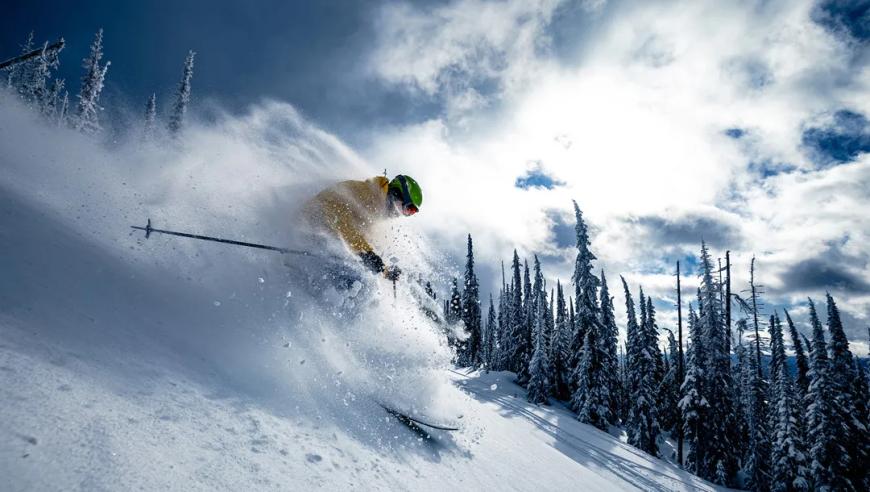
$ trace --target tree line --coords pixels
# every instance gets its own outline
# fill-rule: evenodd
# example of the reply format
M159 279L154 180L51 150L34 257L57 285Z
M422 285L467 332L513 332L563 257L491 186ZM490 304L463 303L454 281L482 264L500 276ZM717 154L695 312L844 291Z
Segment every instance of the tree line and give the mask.
M65 80L56 75L60 62L60 53L65 45L62 39L57 43L50 44L46 42L38 49L34 43L34 32L30 33L21 50L21 55L34 54L22 61L10 64L6 69L6 89L17 95L29 106L55 124L72 128L88 134L94 134L102 131L101 114L105 108L99 103L105 80L111 61L103 61L103 30L99 28L90 47L89 55L82 60L83 74L74 107L70 107L70 97ZM182 76L178 84L165 127L170 136L178 136L182 130L185 116L190 101L195 51L190 50L184 61ZM146 100L143 122L143 129L146 137L153 138L159 131L156 92Z
M624 430L630 444L654 456L661 456L666 438L677 442L675 461L686 470L720 485L757 491L870 490L869 375L850 350L836 301L826 293L826 329L812 299L808 299L811 338L801 335L787 309L762 318L761 288L755 283L755 258L751 263L749 294L744 298L731 291L730 254L726 254L726 267L715 265L706 244L701 243L698 272L699 286L688 306L686 321L687 340L683 343L683 306L677 262L678 325L675 330L659 327L653 300L638 286L636 296L625 278L618 279L625 294L625 342L621 345L611 291L604 271L596 272L587 227L575 201L576 260L571 281L548 289L536 255L531 266L514 251L507 279L502 265L502 283L496 298L491 295L483 318L470 234L463 282L453 278L450 295L443 303L445 322L462 326L467 337L450 337L458 365L513 373L532 403L562 402L575 412L577 419L607 432L614 426ZM786 331L791 342L793 365L786 353ZM741 316L733 323L732 307L736 307ZM426 291L435 299L435 292L427 282ZM663 348L659 342L663 332L668 340Z

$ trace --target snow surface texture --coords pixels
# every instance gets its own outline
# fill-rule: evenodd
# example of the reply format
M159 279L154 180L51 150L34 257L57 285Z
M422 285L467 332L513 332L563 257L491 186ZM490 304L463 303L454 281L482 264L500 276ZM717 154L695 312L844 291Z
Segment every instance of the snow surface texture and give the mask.
M192 490L307 489L371 489L444 490L454 488L690 490L711 486L574 420L566 411L531 407L504 373L467 379L449 371L450 354L437 331L409 300L412 284L399 283L397 299L385 280L366 283L373 297L350 319L311 300L285 263L316 270L319 261L153 234L148 241L128 228L150 217L156 226L281 245L294 243L292 218L296 208L322 184L341 177L373 175L342 143L308 124L288 105L264 104L242 117L223 116L208 127L191 125L181 146L130 138L104 147L72 131L46 127L14 100L0 100L0 411L0 471L4 490L122 490L134 488ZM462 431L428 437L405 426L383 412L380 402L435 419L459 421ZM432 259L413 249L413 228L382 232L402 240L379 245L410 271L427 273Z

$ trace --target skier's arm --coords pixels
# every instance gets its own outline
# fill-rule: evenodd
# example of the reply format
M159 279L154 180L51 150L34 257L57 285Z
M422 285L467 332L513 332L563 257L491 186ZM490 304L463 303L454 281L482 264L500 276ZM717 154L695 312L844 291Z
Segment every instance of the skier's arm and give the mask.
M333 215L333 219L329 224L338 235L355 253L360 254L373 251L373 249L364 236L355 222L347 212L343 213L340 212Z

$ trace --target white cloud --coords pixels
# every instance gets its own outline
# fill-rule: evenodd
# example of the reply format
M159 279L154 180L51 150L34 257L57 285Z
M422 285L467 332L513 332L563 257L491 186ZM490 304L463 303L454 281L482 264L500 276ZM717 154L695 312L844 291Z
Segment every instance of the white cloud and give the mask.
M376 22L381 37L370 61L372 74L387 82L444 99L448 114L456 116L484 105L485 101L480 92L483 87L496 94L511 91L534 77L543 59L538 55L547 49L549 41L544 30L561 0L515 0L510 1L462 0L421 9L405 3L390 3L382 8Z
M492 4L462 0L425 12L404 5L387 9L383 16L384 36L372 62L373 71L391 83L404 83L428 95L448 94L453 86L470 87L480 77L497 77L499 86L512 88L462 109L498 104L498 110L476 115L471 130L457 131L450 117L390 131L364 152L370 160L419 176L427 193L427 206L418 219L427 233L460 251L465 232L472 231L484 263L507 259L514 246L526 254L552 250L551 222L545 211L559 208L570 216L570 198L576 198L596 232L593 248L615 284L619 272L642 272L629 277L660 299L672 289L661 272L664 247L639 242L628 218L647 216L675 217L703 213L736 227L743 242L732 245L736 282L745 282L749 259L754 252L778 303L798 300L782 297L789 289L776 283L788 267L823 251L832 241L864 262L844 266L868 278L868 255L861 254L868 230L870 160L818 171L800 146L805 122L844 107L870 112L870 101L857 95L867 93L870 69L852 66L852 48L810 20L811 2L722 3L712 2L643 3L622 5L601 19L597 37L584 40L586 55L576 64L561 63L530 39L549 39L547 30L555 5L535 3L536 15L510 2L495 14ZM531 161L540 161L548 173L568 184L550 191L516 189L513 183ZM843 310L855 318L867 318L870 303L859 296L842 293ZM797 171L765 178L749 162L789 163ZM507 60L497 67L479 46L495 47ZM727 128L742 128L748 132L740 142L724 135ZM674 246L670 253L697 253L698 246ZM568 278L570 265L567 261L550 275ZM530 15L533 21L520 30L516 20ZM863 337L863 329L854 325L852 335Z

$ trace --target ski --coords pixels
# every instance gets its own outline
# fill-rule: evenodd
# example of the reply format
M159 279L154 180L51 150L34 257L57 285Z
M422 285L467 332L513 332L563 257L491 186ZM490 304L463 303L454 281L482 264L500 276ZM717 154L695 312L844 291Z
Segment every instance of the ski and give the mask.
M412 427L422 426L437 430L448 431L458 431L460 427L453 426L434 424L408 415L385 405L381 404L381 407L388 413L399 420L401 422Z

